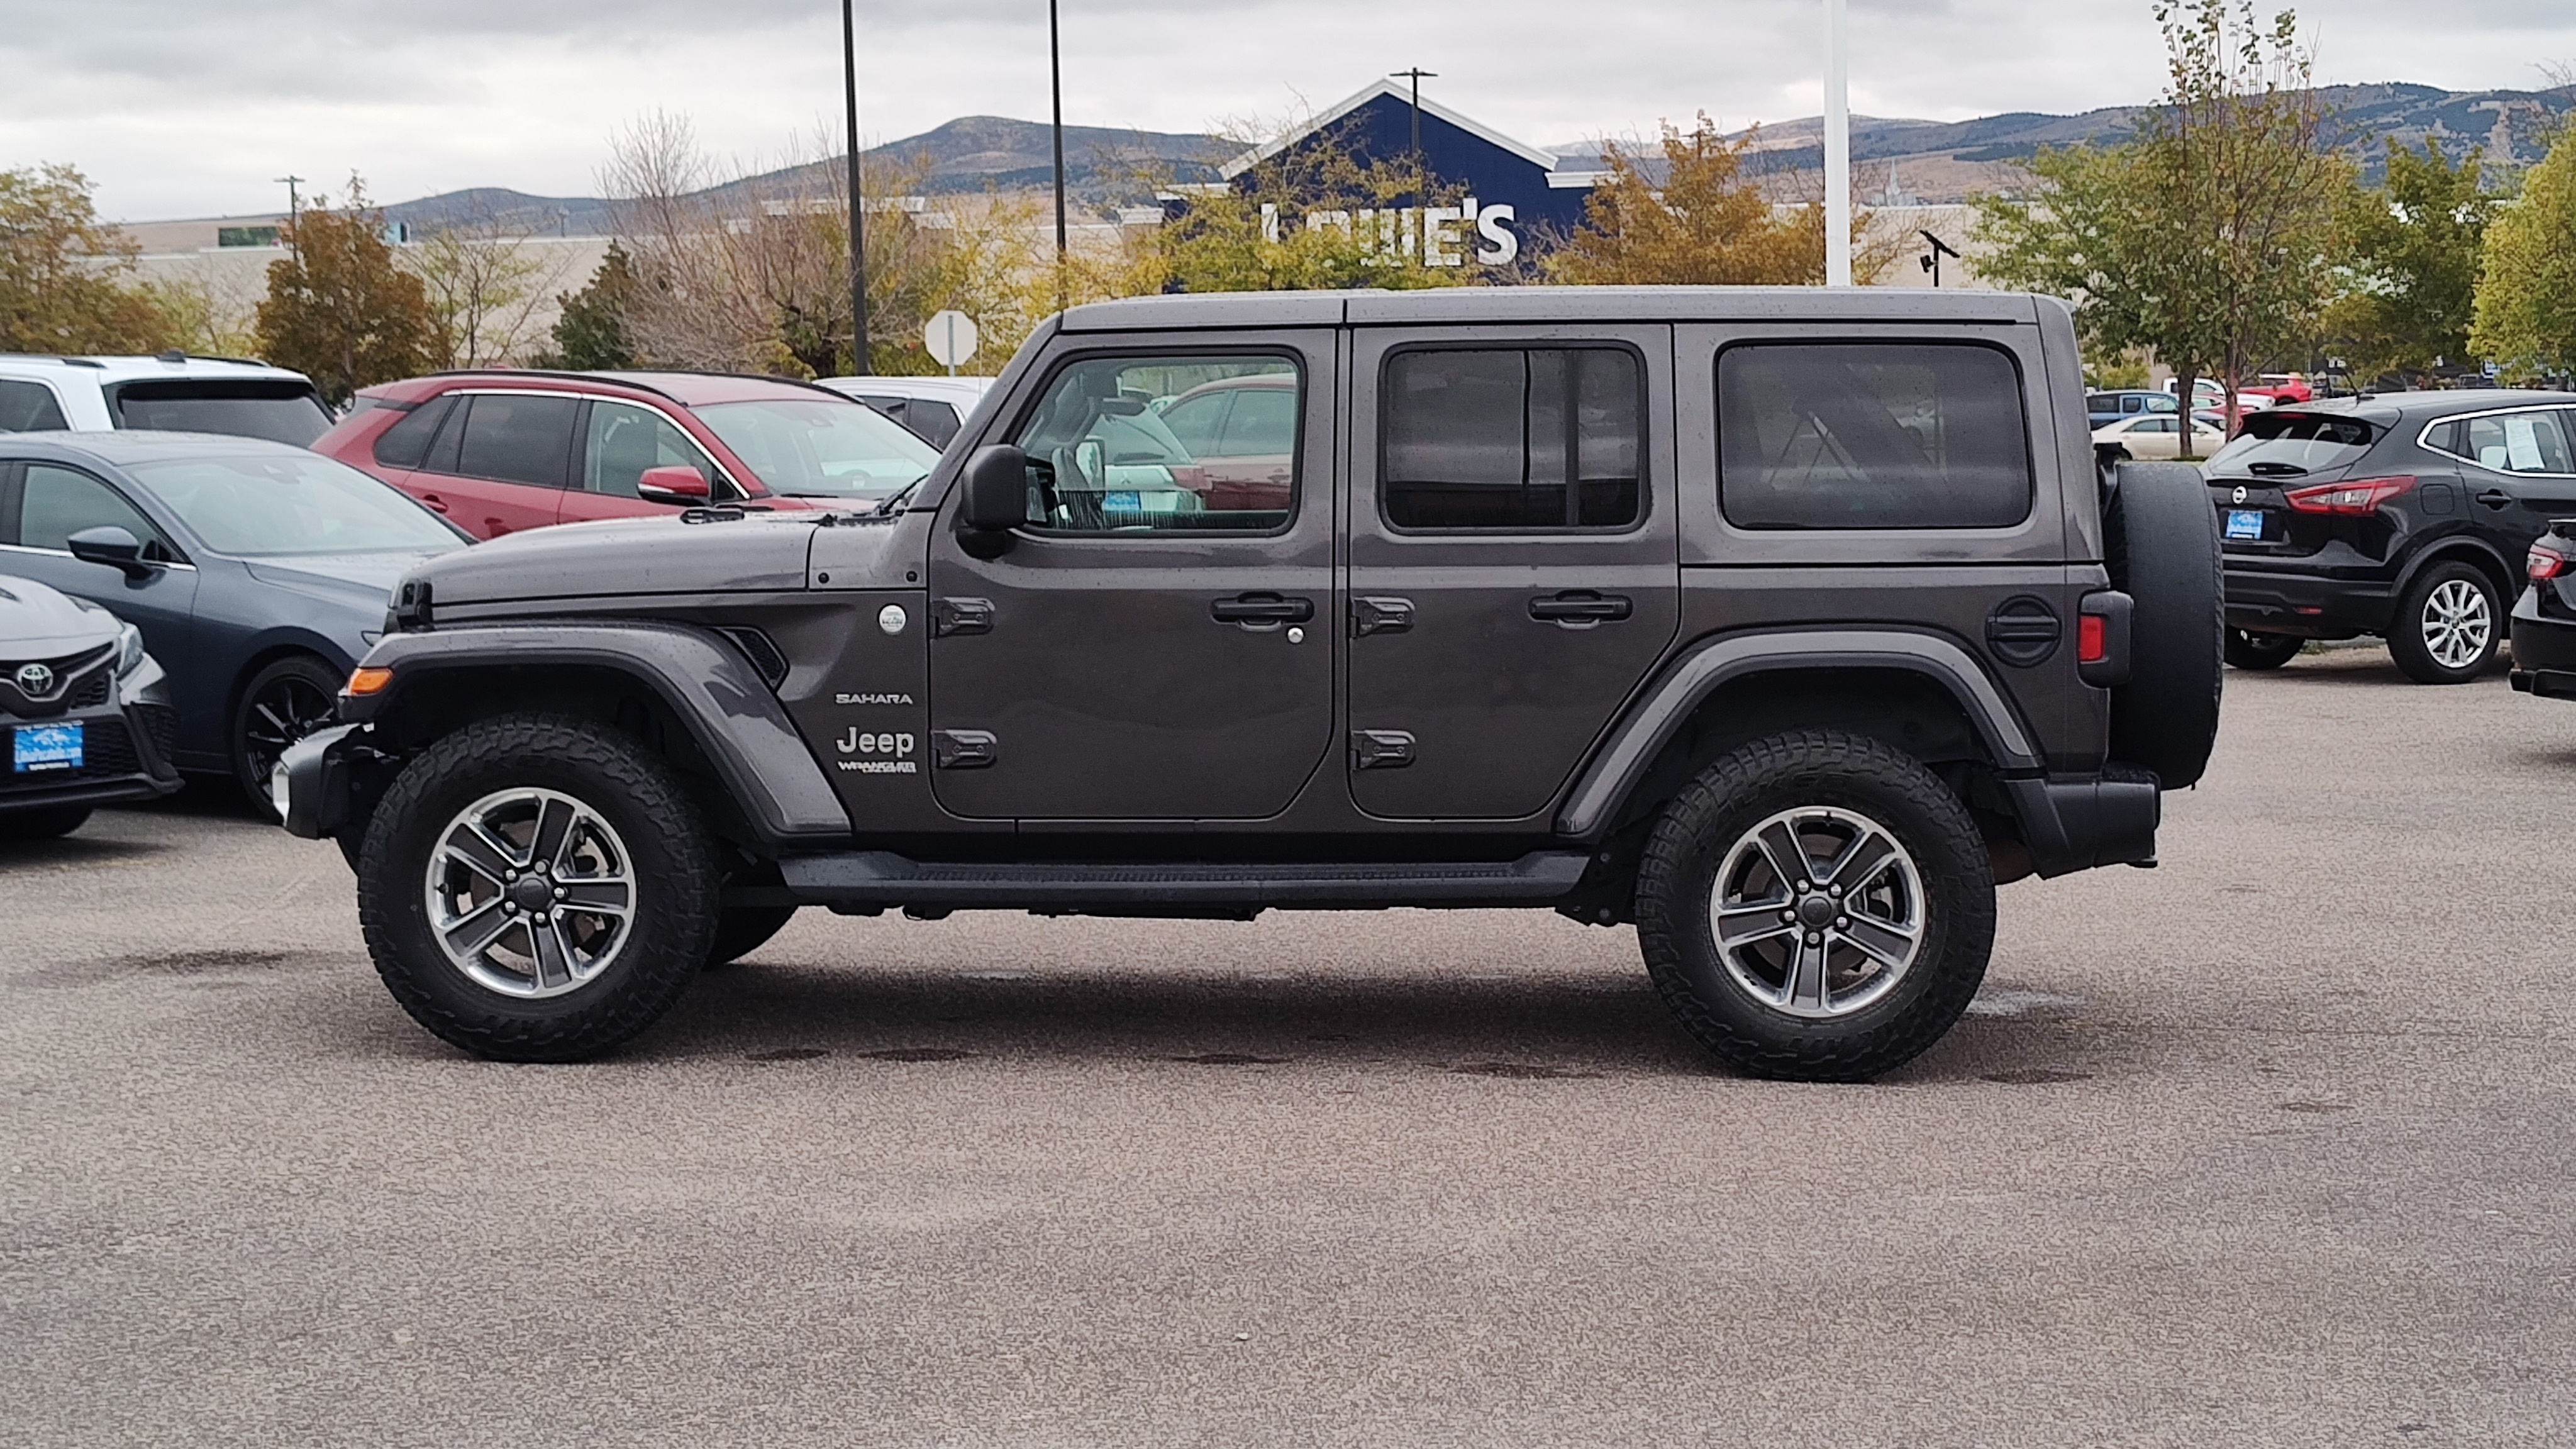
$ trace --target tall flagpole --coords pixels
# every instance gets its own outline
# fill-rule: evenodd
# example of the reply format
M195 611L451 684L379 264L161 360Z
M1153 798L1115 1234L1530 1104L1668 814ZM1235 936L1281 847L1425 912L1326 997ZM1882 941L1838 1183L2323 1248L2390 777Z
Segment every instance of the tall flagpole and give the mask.
M845 74L845 99L850 248L851 298L853 313L853 374L864 376L872 375L863 240L863 199L855 51L853 0L842 0Z
M1067 280L1065 274L1067 247L1066 186L1063 134L1058 0L1048 0L1052 113L1051 117L1058 303L1061 311L1066 305Z
M1826 285L1852 286L1848 87L1845 24L1845 0L1824 0L1826 54L1824 132Z

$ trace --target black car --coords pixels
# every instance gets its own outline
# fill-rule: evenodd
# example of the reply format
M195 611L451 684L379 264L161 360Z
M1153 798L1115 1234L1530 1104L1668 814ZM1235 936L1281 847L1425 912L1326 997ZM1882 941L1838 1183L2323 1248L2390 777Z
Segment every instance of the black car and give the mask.
M334 696L353 664L380 637L391 583L413 564L465 545L461 533L397 490L344 465L287 444L238 437L137 431L0 435L0 571L26 576L109 609L139 627L146 647L167 667L177 708L173 762L183 770L232 773L257 800L267 800L269 771L287 744L331 715Z
M2505 605L2519 586L2525 552L2553 516L2576 514L2576 393L2493 391L2359 395L2255 413L2203 470L2221 526L2227 606L2226 658L2237 667L2266 670L2285 664L2307 640L2383 636L2398 666L2420 683L2460 683L2488 669L2504 639Z
M7 764L0 771L0 840L46 840L75 830L98 804L166 795L181 783L169 760L175 719L162 670L146 650L139 631L100 608L27 578L0 574L0 748Z
M2512 615L2511 638L2515 667L2510 677L2513 688L2542 697L2576 699L2576 518L2554 520L2548 532L2533 542L2527 557L2528 584Z

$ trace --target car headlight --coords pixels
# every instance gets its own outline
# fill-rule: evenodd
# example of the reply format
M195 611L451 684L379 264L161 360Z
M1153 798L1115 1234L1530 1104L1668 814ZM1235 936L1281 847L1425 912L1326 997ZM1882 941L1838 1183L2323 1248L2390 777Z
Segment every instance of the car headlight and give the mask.
M120 628L117 672L120 678L130 675L141 666L147 656L141 632L131 623L122 623Z

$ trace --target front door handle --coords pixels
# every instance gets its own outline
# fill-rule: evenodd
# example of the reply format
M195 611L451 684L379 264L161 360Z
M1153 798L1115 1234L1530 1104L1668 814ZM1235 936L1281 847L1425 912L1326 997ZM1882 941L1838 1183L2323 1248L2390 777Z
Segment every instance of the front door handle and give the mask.
M1414 763L1416 740L1409 732L1390 730L1354 730L1351 735L1352 766L1358 770L1404 768Z
M1288 596L1267 592L1254 592L1211 602L1211 615L1217 621L1255 629L1309 621L1315 615L1312 599Z
M1365 637L1380 633L1407 632L1413 627L1414 607L1410 600L1398 597L1376 596L1355 597L1351 602L1352 628L1353 637Z
M2478 502L2492 509L2503 509L2513 502L2512 496L2500 489L2492 487L2476 496Z
M1587 590L1563 591L1552 597L1533 598L1528 604L1528 613L1533 620L1576 627L1628 619L1633 613L1633 601L1626 596L1602 594Z

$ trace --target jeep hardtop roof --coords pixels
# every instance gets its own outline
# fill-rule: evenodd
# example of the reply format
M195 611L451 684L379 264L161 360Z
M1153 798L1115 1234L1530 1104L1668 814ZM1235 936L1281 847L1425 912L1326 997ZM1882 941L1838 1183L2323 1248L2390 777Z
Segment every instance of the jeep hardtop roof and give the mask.
M1514 286L1449 288L1401 292L1373 290L1161 295L1086 304L1064 312L1061 325L1066 332L1215 328L1551 321L1611 322L1736 321L2035 323L2041 306L2065 308L2057 299L2012 293L1879 288L1633 287Z

